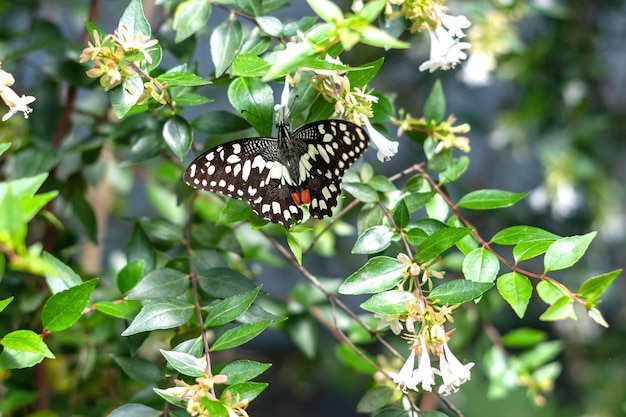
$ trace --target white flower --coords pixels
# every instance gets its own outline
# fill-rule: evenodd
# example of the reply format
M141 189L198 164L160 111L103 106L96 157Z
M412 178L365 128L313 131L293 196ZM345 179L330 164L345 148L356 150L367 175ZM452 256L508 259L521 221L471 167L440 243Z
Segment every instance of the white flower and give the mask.
M368 133L372 142L378 150L377 154L377 158L382 162L390 160L398 151L399 143L396 141L390 141L373 127L370 122L368 118L365 118L365 126Z
M434 370L431 366L430 358L424 338L420 336L421 350L421 354L419 357L418 368L413 373L411 381L409 385L415 389L421 383L423 391L431 391L432 387L435 383L434 376Z
M387 327L389 327L392 332L396 335L400 334L402 330L402 325L397 315L388 315L380 313L375 313L373 318L378 318L380 320L377 326L377 331L381 330Z
M443 349L440 355L440 371L444 384L439 387L439 393L445 396L457 391L460 385L471 379L470 369L473 367L474 363L470 363L463 365L453 354L445 341L443 344Z
M428 31L431 41L430 55L429 60L420 65L419 70L424 71L428 69L431 73L440 68L446 70L452 68L462 60L467 58L467 54L462 50L470 48L470 44L466 42L461 42L457 39L453 38L449 32L441 26L432 31Z
M5 114L2 118L3 122L7 120L11 117L18 112L23 112L24 118L28 118L28 115L33 111L28 105L37 99L33 96L26 96L22 95L20 98L10 87L4 86L0 90L0 95L5 103L10 108L9 112Z
M406 393L407 389L415 389L415 386L411 386L412 377L414 369L415 357L415 350L411 349L408 357L406 361L398 373L389 373L393 378L393 382L397 384L397 388L401 390Z
M283 91L282 91L280 104L276 104L274 107L275 114L275 118L277 123L281 123L285 121L289 116L289 108L288 110L290 92L289 75L285 76L285 81Z
M485 53L472 53L469 57L458 75L459 79L466 84L473 87L480 87L488 85L491 83L491 73L495 67L496 62L492 55Z
M459 38L466 37L462 30L467 28L471 26L471 22L464 15L454 16L448 15L444 13L441 6L437 5L434 6L435 12L441 21L442 24L447 28L449 33L453 36Z

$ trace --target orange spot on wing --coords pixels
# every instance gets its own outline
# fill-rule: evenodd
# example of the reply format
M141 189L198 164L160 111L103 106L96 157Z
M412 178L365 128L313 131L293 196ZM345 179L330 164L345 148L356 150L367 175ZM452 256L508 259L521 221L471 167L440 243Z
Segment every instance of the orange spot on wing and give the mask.
M292 198L295 203L299 206L305 204L310 204L311 200L310 195L310 190L308 189L304 189L303 191L299 192L295 192L291 193Z
M310 189L306 188L308 189L304 189L300 194L301 199L303 204L310 204L311 200L310 193Z

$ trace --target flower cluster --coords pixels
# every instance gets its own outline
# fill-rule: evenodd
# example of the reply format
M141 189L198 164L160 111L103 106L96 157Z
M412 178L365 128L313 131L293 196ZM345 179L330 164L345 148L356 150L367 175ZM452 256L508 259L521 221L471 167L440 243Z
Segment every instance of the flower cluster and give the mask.
M410 342L408 358L398 372L388 372L390 376L399 389L406 393L410 390L415 391L431 391L436 384L435 375L439 376L442 381L437 391L443 395L448 395L458 390L460 386L471 378L470 370L474 364L470 363L464 365L456 357L449 348L450 332L446 333L443 326L447 321L451 321L451 312L453 307L433 305L421 293L420 287L416 287L415 302L406 304L408 313L394 317L387 316L383 319L384 324L391 324L391 328L397 335L402 327L402 321L406 331L404 335ZM420 282L426 282L432 277L442 277L441 273L417 265L410 260L408 256L401 254L397 258L407 265L407 276L417 280L421 276ZM431 354L439 360L439 369L433 367L431 363ZM417 367L414 365L417 357Z
M319 70L313 70L315 74L311 82L313 87L320 92L325 100L334 104L334 116L340 116L359 125L364 125L369 135L371 140L378 150L377 156L380 161L387 161L397 153L399 144L397 141L391 141L373 127L369 119L373 116L372 104L377 102L378 98L369 91L357 87L351 88L350 81L346 75L346 70ZM344 66L338 58L333 58L327 55L325 60L337 66ZM300 70L311 70L304 68Z
M438 69L447 70L453 68L462 60L467 59L467 54L463 51L470 47L470 43L461 41L465 36L463 30L469 28L472 23L463 15L455 16L447 14L448 8L441 5L442 0L387 0L387 5L384 12L389 20L401 16L411 23L410 29L412 33L417 32L428 31L431 43L430 56L428 60L420 65L419 70L433 72Z
M22 112L26 119L33 110L28 106L37 99L33 96L28 96L22 95L21 97L10 87L16 82L12 74L2 69L0 64L0 96L4 102L9 107L9 111L2 118L3 123L18 112Z
M178 397L180 401L186 402L186 411L192 416L198 416L209 417L210 415L203 402L202 399L208 399L209 401L222 402L216 398L213 388L215 384L224 384L227 380L227 376L222 374L211 377L200 377L196 378L197 384L191 385L179 380L175 381L177 386L163 390L165 394L172 395ZM229 392L226 392L225 399L222 403L226 409L229 417L248 417L248 413L244 410L248 407L248 400L232 399Z
M88 41L88 47L83 50L80 56L80 63L90 61L94 64L94 68L87 71L87 75L92 78L99 78L103 89L107 91L119 85L124 80L138 74L144 75L142 66L144 62L148 64L152 64L152 59L149 53L150 49L156 45L158 41L140 33L133 34L127 26L122 24L114 32L101 39L98 31L94 30L92 34L93 43ZM154 85L155 81L151 80L153 84L146 86L146 96L150 95L163 104L163 85Z
M415 119L409 114L400 113L401 119L391 121L395 124L399 126L398 131L398 135L405 131L411 130L416 131L423 132L438 143L434 153L439 153L444 149L457 148L464 152L470 152L469 138L464 136L457 136L458 133L468 133L471 127L466 123L460 125L454 126L456 119L454 115L450 115L447 119L437 124L432 120L428 121L423 117L419 119Z

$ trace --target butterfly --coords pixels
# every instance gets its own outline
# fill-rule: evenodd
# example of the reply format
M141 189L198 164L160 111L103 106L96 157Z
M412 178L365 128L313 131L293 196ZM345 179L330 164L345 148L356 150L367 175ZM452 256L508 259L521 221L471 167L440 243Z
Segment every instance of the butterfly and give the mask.
M279 223L288 229L292 223L303 219L302 205L308 205L310 215L320 218L331 215L341 191L341 182L344 172L368 149L369 137L366 131L354 123L338 119L317 121L303 126L291 132L289 123L283 120L277 123L278 137L259 137L240 139L211 148L196 158L187 168L184 174L185 183L194 188L219 193L247 202L257 215L274 223Z

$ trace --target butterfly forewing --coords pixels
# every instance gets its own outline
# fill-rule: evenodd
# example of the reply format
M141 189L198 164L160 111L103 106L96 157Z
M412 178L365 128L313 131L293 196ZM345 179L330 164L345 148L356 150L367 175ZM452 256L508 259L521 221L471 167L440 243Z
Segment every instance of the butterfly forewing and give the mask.
M303 213L299 205L308 204L311 215L320 218L331 215L341 189L341 179L345 171L367 148L369 139L365 131L356 125L340 120L325 120L302 126L290 135L284 124L279 125L279 138L247 138L220 145L207 151L194 160L185 171L184 181L193 188L216 192L247 201L253 210L261 217L289 228L292 222L302 220Z

